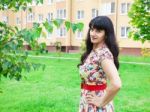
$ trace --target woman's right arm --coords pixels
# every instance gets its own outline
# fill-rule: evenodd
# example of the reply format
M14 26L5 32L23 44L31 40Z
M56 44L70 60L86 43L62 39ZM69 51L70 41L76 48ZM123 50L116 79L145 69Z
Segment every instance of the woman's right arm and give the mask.
M115 96L118 92L120 89L122 85L121 80L119 76L118 72L115 65L113 61L109 59L104 59L101 63L103 69L107 77L110 82L107 88L106 89L106 94L101 98L100 105L98 106L102 107L109 103Z

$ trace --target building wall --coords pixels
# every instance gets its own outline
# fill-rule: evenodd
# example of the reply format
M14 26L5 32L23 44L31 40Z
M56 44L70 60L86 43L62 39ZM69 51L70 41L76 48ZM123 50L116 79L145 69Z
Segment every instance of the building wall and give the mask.
M72 21L75 22L82 22L84 23L83 36L82 38L77 37L77 33L78 33L77 31L74 35L72 32L73 37L72 38L72 45L75 46L80 46L83 38L84 39L85 39L87 34L88 28L89 23L92 18L92 14L91 12L93 8L98 9L98 5L99 1L98 0L94 0L96 1L94 3L93 0L73 0L73 10L72 15L73 13L72 17L73 15ZM77 12L79 11L84 11L84 18L82 19L83 18L79 19L77 17Z
M86 38L87 33L88 29L88 25L90 21L92 18L92 9L98 10L98 15L105 15L109 17L112 20L116 34L117 40L121 48L128 49L132 48L133 49L139 49L143 47L150 48L150 42L146 42L142 45L141 42L132 41L134 40L128 38L127 35L123 37L121 35L121 27L125 28L130 27L129 23L129 19L127 15L127 5L132 3L134 1L132 0L94 0L94 3L93 0L62 0L58 2L56 2L58 0L53 0L54 2L52 3L48 3L48 0L44 0L44 4L36 6L34 3L31 5L33 14L33 19L32 21L28 21L28 16L30 12L26 11L20 11L16 13L14 13L10 11L6 11L0 12L0 20L3 21L3 16L6 15L8 16L8 24L15 26L13 25L15 25L23 29L24 28L31 28L33 24L33 22L39 22L39 15L40 13L43 17L43 21L45 21L48 16L48 13L53 13L53 18L57 18L57 11L62 9L66 10L66 16L64 19L77 23L78 22L83 22L85 27L84 28L82 32L80 37L78 37L78 31L74 34L73 32L69 30L68 33L66 30L66 35L62 36L58 36L57 28L54 28L54 29L53 33L49 36L47 31L45 29L44 32L45 36L46 34L46 38L42 38L42 35L38 42L46 42L48 47L49 46L53 46L56 41L62 42L62 46L66 46L67 50L66 51L72 47L70 46L76 47L80 47L82 40ZM83 18L79 19L77 18L77 14L79 11L84 12L84 14ZM121 7L124 3L125 5L125 12L123 15L121 12ZM111 3L115 4L114 12L111 13ZM17 18L19 18L18 22L17 24Z

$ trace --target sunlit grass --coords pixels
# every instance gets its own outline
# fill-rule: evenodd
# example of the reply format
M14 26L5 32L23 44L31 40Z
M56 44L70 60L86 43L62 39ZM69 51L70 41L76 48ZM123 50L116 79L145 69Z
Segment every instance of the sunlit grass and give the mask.
M79 103L80 93L80 79L77 67L76 66L80 60L65 60L57 59L35 58L30 58L28 61L39 62L46 65L45 71L40 70L36 71L33 71L29 73L24 72L23 75L27 75L27 79L23 78L22 80L18 82L14 80L11 80L3 78L0 83L0 87L2 91L0 94L0 112L77 112ZM123 83L123 87L117 96L114 101L115 105L116 112L149 112L150 110L149 104L150 98L149 99L150 87L150 65L141 65L127 64L121 63L119 72ZM150 62L150 58L133 57L129 57L121 56L120 59L122 61L129 61L146 62ZM79 59L79 54L66 54L62 57L75 57ZM56 54L47 54L48 56L51 55L55 56Z

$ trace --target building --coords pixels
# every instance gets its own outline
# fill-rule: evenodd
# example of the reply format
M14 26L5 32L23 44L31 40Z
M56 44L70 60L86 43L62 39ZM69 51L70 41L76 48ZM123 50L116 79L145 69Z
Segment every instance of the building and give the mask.
M127 54L140 55L140 52L141 48L145 47L146 48L150 48L150 42L147 42L143 44L140 42L133 41L132 39L129 39L127 35L130 27L129 23L129 19L127 15L127 13L133 1L134 0L42 0L45 2L42 4L36 5L35 0L32 1L34 2L30 5L32 8L32 12L24 11L20 11L16 13L11 12L10 10L6 11L0 12L0 19L1 21L5 21L9 24L13 26L15 25L21 28L28 28L32 27L33 23L34 22L38 22L40 23L46 20L51 20L55 18L65 19L70 21L73 22L83 22L85 26L82 32L77 31L75 34L71 31L67 32L64 26L62 26L58 29L55 28L52 34L48 33L45 29L46 38L42 38L42 35L38 42L46 42L48 50L51 51L54 49L54 43L57 42L61 42L62 44L62 50L67 52L71 52L77 50L81 45L82 39L86 38L86 34L88 29L88 24L91 19L99 15L105 15L109 17L110 17L113 22L118 42L120 47L123 54Z

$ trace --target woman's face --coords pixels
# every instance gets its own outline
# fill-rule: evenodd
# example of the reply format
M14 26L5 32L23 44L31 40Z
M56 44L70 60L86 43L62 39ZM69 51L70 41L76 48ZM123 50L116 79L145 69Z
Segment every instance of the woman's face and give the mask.
M91 28L90 30L90 34L91 42L94 44L99 44L104 42L105 35L105 31L103 30L99 30Z

